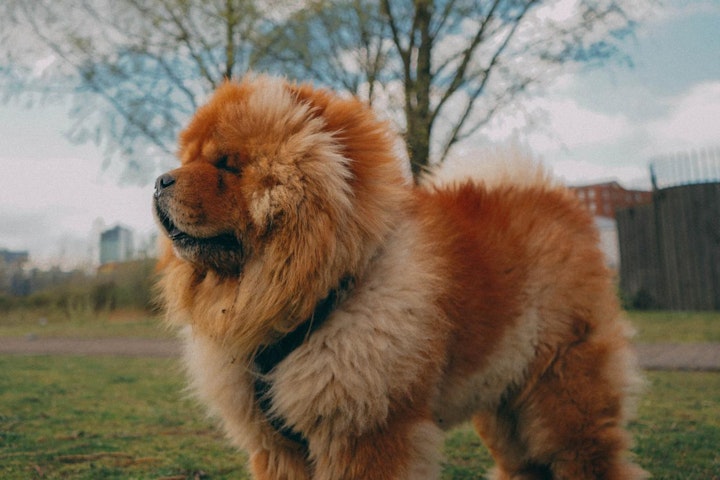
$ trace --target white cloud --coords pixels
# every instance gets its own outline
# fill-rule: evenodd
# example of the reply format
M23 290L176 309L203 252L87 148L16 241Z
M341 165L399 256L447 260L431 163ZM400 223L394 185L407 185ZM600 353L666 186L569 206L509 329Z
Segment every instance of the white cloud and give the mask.
M518 139L529 146L536 154L551 155L557 152L577 149L617 141L630 133L633 128L631 122L621 113L609 114L594 111L580 105L576 99L563 97L555 98L545 97L526 102L523 111L515 111L497 118L490 127L483 132L491 141L502 143L511 139Z
M572 19L577 14L578 4L578 0L559 0L561 1L540 6L540 8L536 11L536 15L540 20L565 21Z
M686 92L667 101L670 106L667 115L649 122L646 128L648 134L652 139L651 153L668 153L678 150L696 149L720 144L720 81L703 83L696 85Z
M33 66L31 75L34 77L41 77L46 70L54 64L57 60L56 55L49 55L37 61Z
M549 130L556 132L557 142L547 142L543 145L542 137L538 137L533 143L542 151L550 150L559 145L564 148L571 149L606 142L615 141L628 133L631 128L626 118L621 114L605 114L592 111L582 107L573 99L541 101L539 107L548 112Z
M583 102L583 95L573 95L574 83L583 77L565 76L552 96L535 99L526 103L524 112L517 111L499 118L484 132L489 140L497 143L518 142L542 158L560 178L571 184L589 183L599 181L618 180L627 187L649 188L648 162L657 155L701 149L720 145L720 81L691 84L683 93L673 96L654 96L637 85L621 85L622 101L612 96L615 103L604 111L602 102Z

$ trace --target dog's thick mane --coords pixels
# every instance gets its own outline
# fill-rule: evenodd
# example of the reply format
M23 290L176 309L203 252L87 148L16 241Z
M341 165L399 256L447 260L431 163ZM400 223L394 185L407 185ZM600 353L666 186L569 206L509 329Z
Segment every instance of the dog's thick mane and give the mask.
M397 213L409 196L408 183L393 151L394 139L385 123L378 120L368 107L355 98L341 98L306 85L289 85L283 81L260 76L238 83L228 82L219 88L209 103L200 109L194 120L181 135L181 157L183 164L195 161L228 139L239 139L243 144L231 147L243 150L247 162L244 173L269 186L264 192L256 192L248 203L256 237L245 246L250 254L240 276L223 276L211 271L194 271L194 267L176 258L166 240L160 266L164 276L160 283L171 319L192 317L192 326L210 337L249 352L293 329L311 313L319 301L347 275L359 276L395 223ZM267 136L257 136L258 122ZM284 229L283 234L276 234L276 229Z

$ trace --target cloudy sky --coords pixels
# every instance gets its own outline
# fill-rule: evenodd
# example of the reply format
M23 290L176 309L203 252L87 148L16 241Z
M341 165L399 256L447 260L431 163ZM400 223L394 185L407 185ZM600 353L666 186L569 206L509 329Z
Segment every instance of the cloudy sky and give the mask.
M615 179L630 188L649 188L648 161L657 155L720 146L720 0L692 1L670 1L658 7L626 44L626 50L633 60L634 66L612 65L599 69L569 73L546 87L542 95L524 102L523 110L532 112L536 121L530 129L525 119L509 115L495 123L485 134L489 140L499 142L511 139L526 145L558 175L572 185ZM93 146L74 146L62 136L69 122L63 106L24 108L20 105L0 105L0 249L29 250L34 263L45 265L61 261L66 266L82 261L86 262L97 252L96 237L99 229L119 223L131 227L139 237L148 237L154 229L150 206L153 186L119 186L117 172L102 169L102 153Z

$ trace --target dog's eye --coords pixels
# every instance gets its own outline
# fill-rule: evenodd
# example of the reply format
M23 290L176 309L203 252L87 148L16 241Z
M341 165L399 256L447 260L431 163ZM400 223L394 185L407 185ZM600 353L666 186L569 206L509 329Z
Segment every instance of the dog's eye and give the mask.
M230 159L228 155L223 155L216 161L215 166L217 168L224 171L235 174L237 174L241 171L239 169L229 163Z

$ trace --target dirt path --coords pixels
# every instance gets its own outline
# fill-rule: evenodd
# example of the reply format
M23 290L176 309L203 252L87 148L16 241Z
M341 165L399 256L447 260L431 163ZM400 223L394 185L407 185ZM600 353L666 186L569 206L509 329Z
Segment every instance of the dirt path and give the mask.
M181 348L179 343L173 340L130 338L87 339L71 338L19 337L0 337L0 354L41 355L93 355L147 357L176 357L180 355ZM641 344L636 346L639 360L642 367L651 370L689 370L720 371L720 344Z
M642 367L649 370L687 370L720 371L720 344L714 343L706 343L702 344L645 344L635 345L639 361Z

